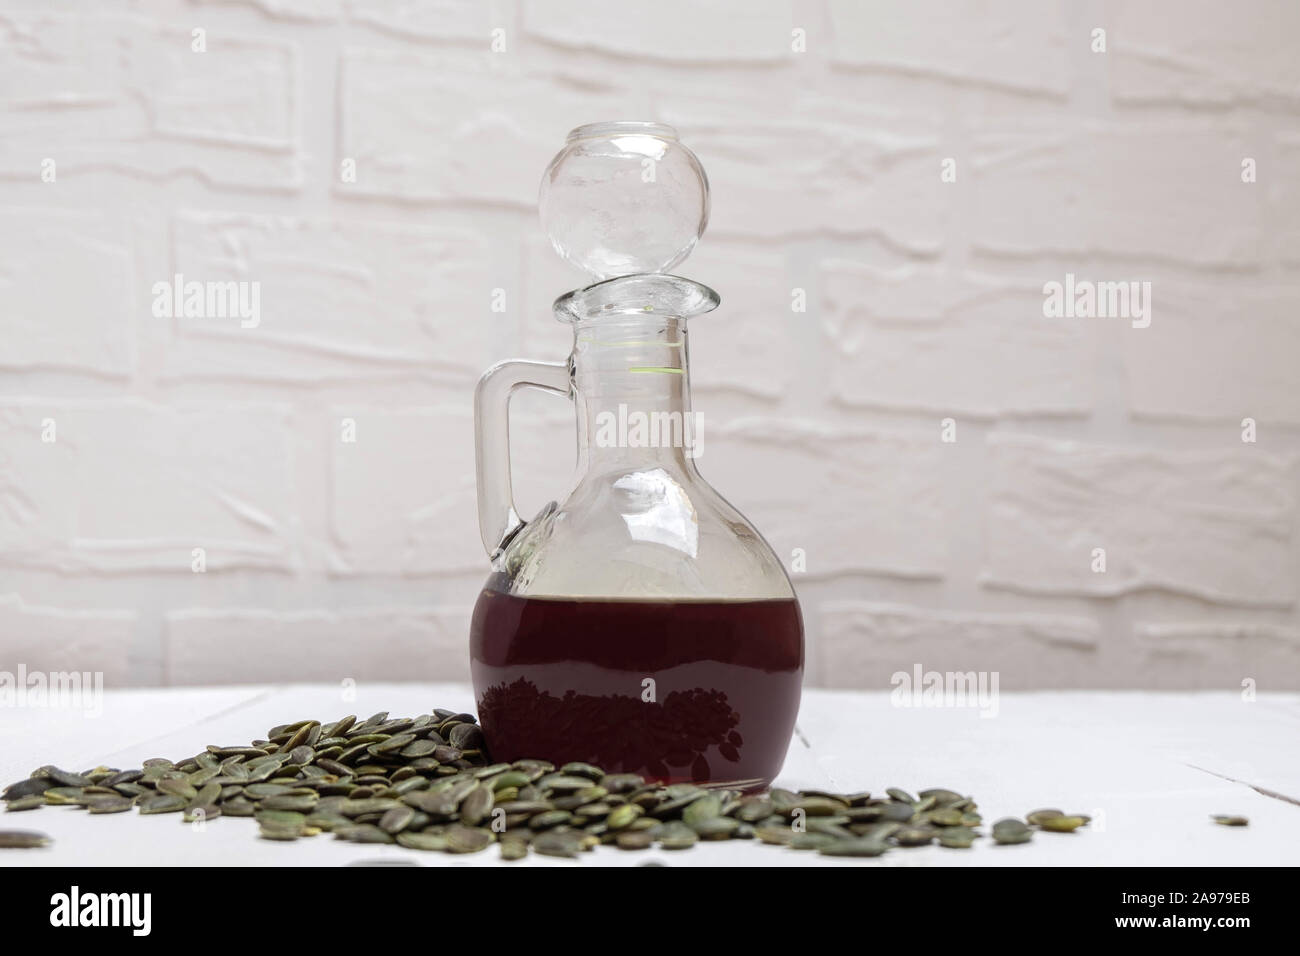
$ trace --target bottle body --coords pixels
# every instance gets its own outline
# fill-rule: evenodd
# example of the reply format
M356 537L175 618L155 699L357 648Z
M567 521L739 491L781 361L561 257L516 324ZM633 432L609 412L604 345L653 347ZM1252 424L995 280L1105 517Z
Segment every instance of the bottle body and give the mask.
M481 724L494 760L542 758L558 765L578 760L656 780L753 789L770 783L782 765L797 715L804 662L803 627L797 598L780 560L751 524L704 479L697 466L709 430L690 407L685 317L717 304L713 291L678 277L641 275L609 280L562 298L556 311L574 323L574 348L568 366L568 392L577 407L577 467L574 488L525 524L510 510L502 526L513 529L493 552L493 571L477 601L471 629L471 666Z
M795 598L754 601L651 601L524 597L509 594L489 581L476 604L471 632L472 668L480 719L495 760L541 757L561 766L570 761L592 762L610 772L627 772L669 783L688 782L750 790L770 783L782 766L798 709L803 668L803 626Z

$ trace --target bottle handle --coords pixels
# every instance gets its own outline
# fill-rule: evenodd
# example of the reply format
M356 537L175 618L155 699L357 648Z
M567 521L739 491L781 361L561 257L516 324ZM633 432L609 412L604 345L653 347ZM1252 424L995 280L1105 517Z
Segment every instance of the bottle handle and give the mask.
M572 393L569 363L552 363L515 360L502 362L489 368L478 382L474 402L478 512L481 537L489 557L494 559L525 523L514 508L511 478L509 435L509 401L515 390L521 387L534 387L566 396Z

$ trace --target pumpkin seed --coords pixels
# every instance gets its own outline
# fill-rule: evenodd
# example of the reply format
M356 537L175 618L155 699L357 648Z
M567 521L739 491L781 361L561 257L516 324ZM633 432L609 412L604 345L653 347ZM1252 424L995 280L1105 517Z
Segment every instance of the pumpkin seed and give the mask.
M16 812L34 809L44 806L46 803L43 793L39 793L7 800L6 803L6 810L12 812Z
M391 844L395 842L394 836L372 824L353 824L346 827L337 827L332 831L336 839L341 839L351 842L373 844Z
M930 811L927 815L930 823L940 827L954 827L961 826L963 819L962 811L946 808Z
M628 793L635 790L644 784L644 778L637 774L625 773L608 774L601 778L601 782L611 794L619 794Z
M955 827L947 827L941 830L938 835L938 842L940 846L948 848L970 848L978 835L973 829L957 826Z
M465 826L458 824L454 824L446 830L447 851L454 853L472 853L481 851L494 841L494 836L491 831Z
M94 785L94 781L83 775L63 770L59 768L50 766L43 769L47 778L59 786L82 788Z
M473 790L460 802L460 817L461 823L467 826L476 826L492 811L494 800L493 792L485 787L480 786Z
M1033 835L1033 830L1023 822L1014 818L1005 818L996 822L991 829L995 843L1006 845L1020 844L1030 842Z
M572 814L567 811L555 810L537 814L529 818L528 823L530 828L534 830L545 830L568 823L572 818Z
M107 814L129 811L134 805L134 799L123 796L98 796L90 799L86 805L90 814Z
M663 849L673 850L690 848L695 845L699 838L695 831L681 821L672 821L665 825L664 830L658 835L658 842Z
M404 830L409 826L416 815L416 811L408 806L398 806L385 811L379 821L379 827L389 833L396 834Z
M1058 817L1064 816L1063 810L1055 809L1040 809L1027 814L1025 820L1031 825L1041 825L1046 820Z
M961 801L964 797L954 791L939 788L919 791L918 796L921 800L931 797L935 798L938 805L944 806Z
M48 845L52 842L51 838L45 834L34 831L16 830L0 830L0 848L36 848Z
M919 827L905 827L894 834L893 838L899 847L917 847L929 845L934 839L936 835L935 831Z
M586 763L578 762L571 762L562 766L560 770L561 774L585 777L594 781L601 781L606 773L600 768Z
M726 839L732 836L741 825L740 821L730 817L716 816L699 820L689 825L702 840L715 840Z
M899 802L891 802L881 807L881 813L879 819L890 822L905 823L910 821L915 814L910 804Z
M585 777L560 774L551 774L541 778L537 782L538 786L549 790L562 792L582 790L591 786L591 780Z
M271 810L292 811L303 813L310 813L316 806L319 799L315 794L309 795L279 794L267 797L260 802L261 807Z
M1077 829L1087 824L1088 820L1085 816L1071 816L1064 815L1045 818L1040 824L1041 829L1051 832L1073 832Z
M243 791L246 796L257 799L288 794L292 788L283 784L267 783L253 783L244 787Z
M187 806L188 802L184 797L174 794L160 792L139 797L136 804L141 814L151 814L182 811Z
M574 858L583 848L582 838L571 831L552 831L538 835L532 842L533 851L542 855L565 858Z
M43 794L47 790L55 785L49 779L32 777L25 780L17 782L6 787L3 792L3 799L9 801L25 797Z
M765 825L756 828L755 834L761 842L776 845L789 845L796 833L787 826Z
M222 810L219 806L210 804L199 804L197 803L187 808L183 814L183 822L194 822L200 820L206 821L217 818L222 815ZM91 812L95 812L92 808Z
M1237 827L1246 826L1250 823L1247 817L1235 815L1215 815L1211 817L1217 824Z
M655 836L648 830L620 832L615 839L615 843L620 849L631 850L647 849L654 844Z
M509 861L518 860L527 857L529 850L529 846L524 840L518 839L502 839L500 842L500 859Z
M610 830L620 830L634 823L644 812L642 808L634 804L623 804L610 812L606 822Z
M857 837L851 839L839 840L819 848L820 854L828 856L867 857L873 857L880 856L888 850L888 845L882 841L870 838Z
M700 797L682 810L682 822L695 829L697 824L709 819L717 817L721 814L722 804L721 798L713 793Z

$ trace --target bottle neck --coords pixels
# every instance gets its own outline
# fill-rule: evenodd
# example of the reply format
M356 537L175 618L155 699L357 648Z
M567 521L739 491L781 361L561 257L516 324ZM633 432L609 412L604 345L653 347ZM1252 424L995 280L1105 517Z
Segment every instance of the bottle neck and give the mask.
M702 448L703 428L691 409L685 320L661 315L619 315L576 323L572 363L578 422L578 474L585 475L659 467L678 472L695 473L694 458Z

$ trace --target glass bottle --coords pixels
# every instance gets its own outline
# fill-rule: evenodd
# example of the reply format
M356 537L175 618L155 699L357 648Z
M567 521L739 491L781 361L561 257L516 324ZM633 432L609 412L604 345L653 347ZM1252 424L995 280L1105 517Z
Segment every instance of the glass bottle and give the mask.
M804 658L801 611L789 579L773 551L748 521L703 479L695 463L705 429L690 403L687 324L720 304L716 292L694 281L663 273L688 255L708 221L708 184L699 162L668 127L645 123L605 123L576 129L544 175L541 192L542 217L556 251L601 281L559 297L554 315L574 329L573 351L566 363L507 361L487 370L475 394L480 529L493 569L475 607L471 632L471 668L481 723L495 761L540 757L558 765L579 760L653 779L752 789L769 783L781 767L797 714ZM575 483L566 496L525 523L515 511L510 488L508 402L515 388L542 388L575 401L578 453Z

